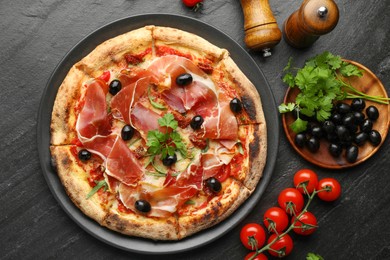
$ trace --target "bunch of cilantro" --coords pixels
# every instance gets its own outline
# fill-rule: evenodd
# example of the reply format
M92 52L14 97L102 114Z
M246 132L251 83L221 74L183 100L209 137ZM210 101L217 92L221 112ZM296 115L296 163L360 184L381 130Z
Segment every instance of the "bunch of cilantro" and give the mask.
M362 98L384 104L388 104L389 99L381 97L367 95L357 90L345 81L348 77L355 76L361 77L364 73L354 65L342 60L340 56L336 56L327 51L308 60L303 68L298 69L294 77L291 58L283 71L287 73L283 76L283 82L289 85L290 88L298 87L300 91L296 98L294 103L284 103L279 106L279 113L285 113L295 111L297 114L297 119L290 126L295 133L306 131L308 122L300 118L300 114L316 119L320 122L327 120L331 115L331 111L335 102L339 100L354 98Z
M158 119L158 122L161 127L166 127L166 132L164 133L157 130L148 131L147 138L148 153L152 156L152 161L154 158L154 156L161 154L161 157L164 158L169 155L172 156L174 155L175 151L179 151L184 157L187 156L187 150L185 144L184 144L180 135L176 130L178 126L178 122L175 120L173 115L167 112L163 117ZM167 131L170 127L171 131Z

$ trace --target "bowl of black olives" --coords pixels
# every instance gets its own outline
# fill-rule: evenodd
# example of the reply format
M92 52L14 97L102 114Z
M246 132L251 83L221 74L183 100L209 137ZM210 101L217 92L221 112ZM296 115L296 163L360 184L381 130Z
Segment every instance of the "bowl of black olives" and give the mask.
M361 163L365 161L373 155L380 147L387 136L389 125L390 106L386 104L382 104L360 98L355 98L334 102L330 117L322 122L318 122L315 118L303 118L308 122L306 131L297 134L293 132L290 126L296 119L296 113L292 112L283 114L282 119L283 127L288 140L294 149L305 159L314 164L325 168L336 169L351 167ZM363 77L354 77L350 79L350 84L363 93L374 96L380 96L387 97L386 91L383 85L377 77L372 72L362 65L356 62L348 61L364 71ZM294 101L299 92L299 88L288 88L284 101L286 104Z

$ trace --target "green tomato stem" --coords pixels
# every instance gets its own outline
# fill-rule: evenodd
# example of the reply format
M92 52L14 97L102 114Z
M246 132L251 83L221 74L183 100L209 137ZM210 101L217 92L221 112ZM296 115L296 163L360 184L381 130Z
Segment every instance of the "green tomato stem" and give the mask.
M297 215L296 216L295 210L293 213L295 217L294 221L292 223L288 228L286 231L281 234L277 234L277 237L272 241L268 244L257 250L255 254L249 258L249 260L253 260L256 256L265 251L268 250L274 251L279 253L279 251L277 250L272 249L271 247L274 243L287 234L295 227L297 227L295 225L299 220L299 219L302 215L308 211L308 208L311 202L314 198L317 193L328 190L326 189L322 189L320 190L314 190L312 194L310 194L306 193L308 197L308 199L307 203L302 211ZM304 189L306 190L305 187L304 185Z

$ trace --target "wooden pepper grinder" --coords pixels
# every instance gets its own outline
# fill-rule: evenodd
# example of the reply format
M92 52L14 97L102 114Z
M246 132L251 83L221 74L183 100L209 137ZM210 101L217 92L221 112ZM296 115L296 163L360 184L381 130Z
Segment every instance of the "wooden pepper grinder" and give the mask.
M262 51L265 58L271 55L270 49L279 43L281 39L281 32L278 26L275 18L270 7L268 0L241 0L241 5L243 10L244 16L245 42L248 48L258 51Z
M291 14L284 24L284 37L287 43L296 48L306 48L313 44L320 36L330 32L334 29L338 22L339 16L339 12L338 7L333 0L304 0L299 10L298 10Z

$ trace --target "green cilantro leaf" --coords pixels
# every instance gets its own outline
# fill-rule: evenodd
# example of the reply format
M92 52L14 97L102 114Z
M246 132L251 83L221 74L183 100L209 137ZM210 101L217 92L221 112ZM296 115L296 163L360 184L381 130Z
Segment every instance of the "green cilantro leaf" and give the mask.
M296 103L286 103L288 104L281 103L283 104L279 105L278 109L280 113L284 113L291 112L293 111L296 105L294 104Z
M306 257L306 260L323 260L325 259L321 256L317 254L312 253L308 253Z
M168 127L174 130L170 132L163 133L158 130L154 130L148 131L147 138L148 153L150 154L151 158L146 165L153 164L154 158L157 155L161 155L161 158L166 158L168 155L173 156L176 152L176 151L180 152L183 157L187 157L187 148L180 135L176 130L178 126L178 122L175 120L173 115L167 112L163 117L158 119L159 125L163 127Z
M178 127L178 123L174 118L174 116L170 113L166 113L162 118L158 119L158 121L159 125L163 127L165 126L170 128L174 130Z
M105 180L97 181L95 179L96 186L92 188L92 190L87 194L86 199L88 199L93 196L96 192L98 192L99 189L103 188L103 191L106 192L108 188L108 185Z
M296 133L299 133L305 131L307 127L308 122L303 120L299 118L297 118L290 126L292 130Z
M341 67L339 71L345 77L356 76L361 77L363 75L361 70L360 70L354 65L344 62L343 62Z

